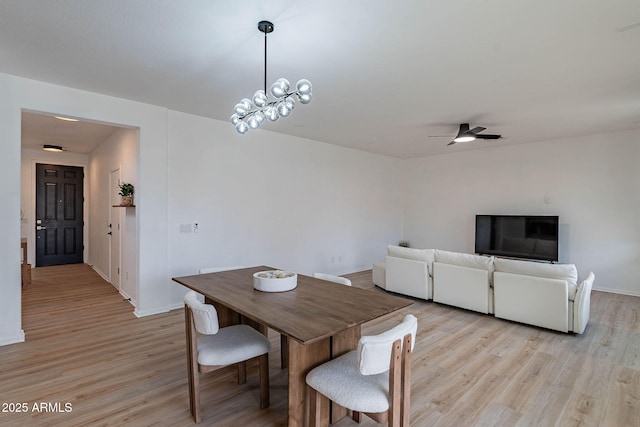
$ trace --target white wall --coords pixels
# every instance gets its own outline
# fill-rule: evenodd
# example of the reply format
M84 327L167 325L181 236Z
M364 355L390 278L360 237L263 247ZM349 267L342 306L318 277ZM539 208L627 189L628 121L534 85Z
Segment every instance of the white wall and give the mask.
M398 192L399 160L265 131L253 131L245 135L238 135L231 124L170 111L169 122L169 263L172 276L194 274L202 267L237 265L267 265L308 274L318 271L341 274L371 268L371 262L383 260L388 242L398 242L401 235L401 197ZM198 233L180 233L180 224L199 224ZM173 298L176 304L181 304L184 288L175 284Z
M0 143L4 147L0 161L0 199L7 208L0 211L0 220L16 226L0 229L0 345L24 340L21 328L20 250L20 117L21 109L58 114L139 129L138 157L134 215L127 213L126 224L137 231L138 248L137 295L135 314L139 316L165 311L181 304L183 289L169 279L173 276L195 273L202 266L237 264L264 264L309 273L319 270L340 273L368 268L372 262L383 259L387 244L401 238L401 200L398 190L398 160L264 131L240 136L229 123L169 111L163 108L11 76L0 73ZM179 224L200 223L200 233L179 233ZM90 238L89 260L103 264L100 253ZM88 223L99 228L103 219L94 217ZM89 174L99 159L97 153L90 161Z
M87 182L87 175L88 155L68 153L64 152L60 153L53 153L40 150L21 150L21 211L24 215L21 221L21 237L27 237L28 253L28 260L31 265L35 267L35 217L36 185L35 180L37 163L44 164L50 164L83 167L85 175L83 189L85 200L87 200L88 189ZM87 228L89 213L89 206L85 203L83 213L83 217L85 225L83 232L83 239L84 249L83 259L87 260L87 246L88 239Z
M110 198L110 173L119 168L121 181L131 183L138 189L138 129L121 128L89 155L89 182L90 188L88 201L91 208L91 212L89 224L89 244L90 248L88 262L105 278L110 280L110 239L106 233L112 231L108 227L112 202ZM136 306L138 301L136 277L138 254L137 247L136 208L119 208L115 211L120 219L121 275L121 291L126 298L131 298L131 302Z
M405 190L403 235L414 247L437 248L457 251L474 252L475 214L551 214L560 216L559 262L575 263L582 278L591 270L597 275L594 288L640 296L640 169L637 164L640 154L640 130L623 132L536 143L482 149L410 160L404 164L403 186Z
M2 152L0 159L0 198L3 207L0 211L0 223L4 225L0 230L0 345L23 341L25 336L20 324L21 310L21 298L20 253L16 248L21 237L20 214L21 204L20 195L21 191L20 182L20 159L21 155L20 136L21 111L15 102L16 94L0 74L0 141Z
M54 113L140 129L134 214L125 220L137 231L138 255L136 315L158 313L179 305L184 290L169 277L196 273L201 266L265 264L306 273L320 271L343 273L365 268L384 257L386 245L405 237L412 245L473 252L474 216L479 213L559 214L561 219L560 261L576 263L582 276L592 269L596 274L598 288L640 295L637 278L640 271L640 230L636 218L640 209L640 172L635 163L640 156L639 131L487 149L404 161L264 131L238 135L230 124L135 102L0 74L0 143L4 152L0 159L0 195L4 208L0 210L0 221L7 225L0 230L0 345L21 341L20 233L21 179L20 123L22 109ZM180 225L197 222L201 225L198 233L180 233Z
M17 249L21 233L20 220L21 194L21 110L27 110L54 113L140 129L138 176L138 190L136 194L136 224L139 246L137 315L144 315L167 310L169 306L169 288L167 281L167 109L159 107L30 80L0 73L0 143L4 152L0 159L0 195L4 208L0 210L0 221L7 226L0 229L0 345L24 340L21 322L20 253Z

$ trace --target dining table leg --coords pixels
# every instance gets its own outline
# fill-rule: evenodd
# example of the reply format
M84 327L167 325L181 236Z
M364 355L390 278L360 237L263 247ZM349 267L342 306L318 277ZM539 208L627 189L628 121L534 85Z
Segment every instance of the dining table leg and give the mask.
M328 338L307 344L303 344L293 339L288 340L289 351L288 364L288 427L300 427L308 425L308 412L306 408L306 374L314 367L330 359L330 339ZM328 406L326 409L326 420L328 420Z
M308 344L302 344L292 339L288 340L289 349L288 356L288 427L308 426L308 411L306 395L306 375L313 368L329 360L356 348L361 334L361 329L358 325L340 332L330 338L325 339ZM329 420L334 423L348 414L347 409L333 403L327 407L318 408L321 412L320 417L322 426L328 424Z

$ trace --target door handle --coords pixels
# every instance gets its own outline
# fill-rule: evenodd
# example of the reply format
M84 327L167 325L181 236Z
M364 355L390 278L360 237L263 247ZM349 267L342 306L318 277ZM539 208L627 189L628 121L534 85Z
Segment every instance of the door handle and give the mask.
M112 232L111 231L106 234L111 235L112 235Z
M37 225L36 230L44 230L47 228L42 226L38 226Z

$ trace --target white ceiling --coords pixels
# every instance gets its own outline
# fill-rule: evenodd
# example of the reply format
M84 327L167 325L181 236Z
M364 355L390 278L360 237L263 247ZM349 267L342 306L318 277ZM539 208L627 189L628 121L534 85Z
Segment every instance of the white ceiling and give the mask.
M112 135L119 127L82 120L75 122L57 119L54 116L29 112L22 112L22 127L21 132L22 148L38 150L42 149L44 144L61 146L64 151L80 154L88 154L95 150L98 146Z
M314 84L314 101L308 105L298 105L291 117L264 126L269 130L401 158L405 158L498 145L520 143L640 128L640 0L484 0L429 1L353 0L253 0L237 1L181 0L122 0L100 1L72 0L1 0L0 5L0 72L163 106L188 113L227 120L237 102L263 86L263 34L257 30L257 22L266 18L276 25L269 37L268 84L283 76L294 82L305 77ZM487 127L487 133L502 133L505 139L447 146L462 122Z

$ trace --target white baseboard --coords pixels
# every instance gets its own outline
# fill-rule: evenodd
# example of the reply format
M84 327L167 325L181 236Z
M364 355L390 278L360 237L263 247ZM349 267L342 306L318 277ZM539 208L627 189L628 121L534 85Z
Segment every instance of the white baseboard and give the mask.
M165 307L165 308L153 310L146 310L144 311L137 308L134 311L134 315L139 318L168 312L172 310L172 308L170 307Z
M184 303L180 302L182 303L179 303L173 304L169 306L169 311L175 310L178 309L183 309L184 307Z
M101 270L95 267L95 265L90 265L93 270L102 278L109 283L110 283L110 278L104 274Z
M137 304L135 300L125 292L122 290L118 291L125 301L126 299L135 309L137 306Z
M353 266L346 269L338 270L331 273L330 274L341 276L349 274L356 273L372 269L372 265L361 265L359 266Z
M601 288L593 287L592 289L596 291L598 291L612 293L624 295L640 297L640 292L634 292L627 290L622 290L607 288Z
M25 341L25 335L24 330L21 329L17 336L9 337L0 337L0 346L8 345L23 342Z
M183 303L175 303L177 304L170 305L162 309L156 310L141 311L136 308L136 310L134 310L134 315L139 318L157 314L165 313L178 309L183 309L184 305Z

